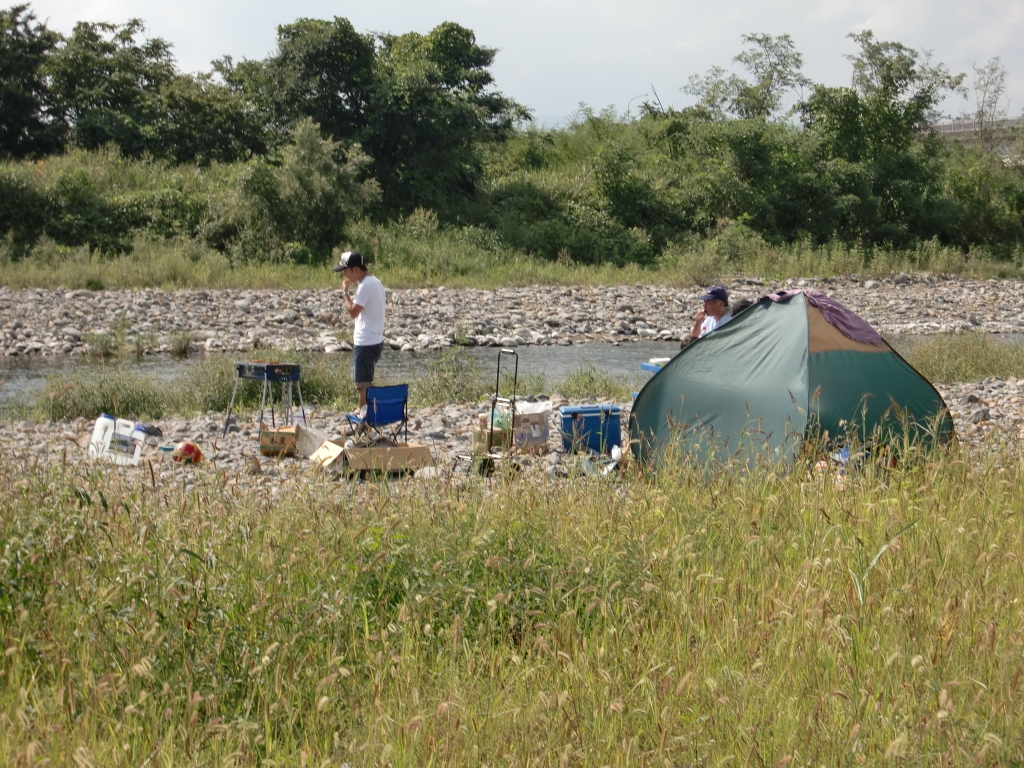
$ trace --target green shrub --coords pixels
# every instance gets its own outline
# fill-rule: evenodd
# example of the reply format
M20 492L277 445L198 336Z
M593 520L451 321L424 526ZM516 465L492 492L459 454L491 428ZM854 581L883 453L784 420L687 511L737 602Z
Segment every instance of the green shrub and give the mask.
M35 409L46 419L55 421L78 418L94 419L101 413L108 413L118 417L132 419L161 417L166 411L165 387L150 377L140 375L119 366L90 366L69 374L49 376L44 387L35 398Z
M192 332L187 330L178 330L171 333L169 340L170 353L173 357L184 358L189 356L194 338Z
M210 411L226 411L237 379L234 361L226 357L219 357L187 365L167 388L169 407L173 412L181 414L200 413ZM260 401L260 384L252 380L238 380L238 390L236 398L236 408L258 406Z
M10 165L6 167L0 167L0 234L6 234L11 258L20 258L26 254L42 234L50 214L46 198L25 176L26 166Z
M474 402L482 398L489 390L488 384L484 380L480 366L465 348L454 347L427 363L426 369L422 376L412 382L410 398L415 404L422 406Z
M88 353L91 357L102 359L112 357L118 353L121 347L120 341L115 333L104 331L100 331L95 333L88 333L84 334L83 339L88 346Z
M557 386L558 391L565 397L573 400L585 399L591 397L601 399L624 400L628 399L630 392L629 385L623 378L599 371L593 363L581 363L577 368L569 372L565 379Z
M983 333L941 335L924 341L911 348L907 356L908 361L930 380L945 383L976 381L992 376L1005 377L1024 377L1024 346L997 341Z

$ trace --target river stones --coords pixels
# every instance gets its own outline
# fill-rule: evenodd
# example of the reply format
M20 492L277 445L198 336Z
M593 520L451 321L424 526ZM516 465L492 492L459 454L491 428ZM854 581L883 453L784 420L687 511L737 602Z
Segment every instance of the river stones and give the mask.
M256 349L288 349L343 352L352 325L336 290L119 290L101 291L0 288L0 356L80 355L100 345L118 344L152 353L167 352L184 344L195 350L246 352ZM703 286L680 288L656 285L590 287L536 286L490 290L436 288L390 290L386 332L389 348L409 352L438 349L455 344L498 346L610 343L648 339L677 339L689 332ZM1024 284L1020 281L979 280L922 274L863 280L858 277L793 279L781 282L745 277L727 281L732 298L752 298L784 288L816 289L837 298L886 335L931 334L977 330L1018 334L1024 326Z
M224 415L212 412L192 419L172 418L157 421L166 441L194 440L210 461L194 467L158 461L157 439L151 438L144 454L147 460L141 467L109 467L109 471L123 473L140 481L179 488L196 482L199 477L218 474L224 485L261 488L272 494L291 483L317 482L306 459L297 458L274 459L259 455L257 413L237 413L224 436ZM959 441L978 450L1004 443L1024 447L1024 381L993 377L980 382L937 386L951 410ZM409 440L429 447L438 467L433 473L417 473L418 478L466 476L467 457L472 452L472 431L478 423L478 414L489 409L489 401L474 403L410 409ZM91 466L85 452L93 429L93 420L79 419L66 422L35 424L27 421L0 425L0 449L6 461ZM522 470L555 477L588 471L580 456L563 454L555 415L551 416L549 453L521 458ZM345 414L313 409L306 415L312 428L342 440L347 436ZM553 398L553 414L566 400ZM621 402L624 426L629 404Z

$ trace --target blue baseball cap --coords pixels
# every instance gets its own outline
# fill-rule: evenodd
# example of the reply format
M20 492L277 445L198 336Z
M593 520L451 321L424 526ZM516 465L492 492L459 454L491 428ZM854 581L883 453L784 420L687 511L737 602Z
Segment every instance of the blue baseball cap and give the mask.
M705 294L699 297L698 301L720 300L727 304L728 304L728 293L725 287L719 285L715 285L708 288Z

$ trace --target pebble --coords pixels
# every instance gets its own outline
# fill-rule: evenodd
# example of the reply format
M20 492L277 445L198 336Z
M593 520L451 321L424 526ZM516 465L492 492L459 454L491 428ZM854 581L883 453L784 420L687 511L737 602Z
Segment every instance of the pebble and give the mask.
M0 288L0 356L78 355L89 351L89 339L101 334L123 334L124 344L154 353L169 351L188 334L194 350L233 352L269 348L336 353L350 350L351 322L336 290L113 290L105 291ZM682 289L657 285L623 285L594 287L538 286L486 290L441 288L389 290L386 335L389 348L409 352L444 348L458 343L490 346L557 345L680 338L689 331L703 286ZM745 277L726 282L734 299L755 298L777 290L800 287L829 294L850 308L886 336L976 331L1019 334L1024 326L1024 282L914 274L867 280L854 276L773 281Z

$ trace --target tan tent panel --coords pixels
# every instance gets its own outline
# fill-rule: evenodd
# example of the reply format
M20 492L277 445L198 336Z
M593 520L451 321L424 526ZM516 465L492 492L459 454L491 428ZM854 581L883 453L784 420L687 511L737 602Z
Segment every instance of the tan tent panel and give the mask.
M876 353L884 353L889 352L889 347L885 345L876 345L854 341L846 336L838 329L827 321L820 310L808 303L806 306L808 322L808 354L843 350L850 351Z

